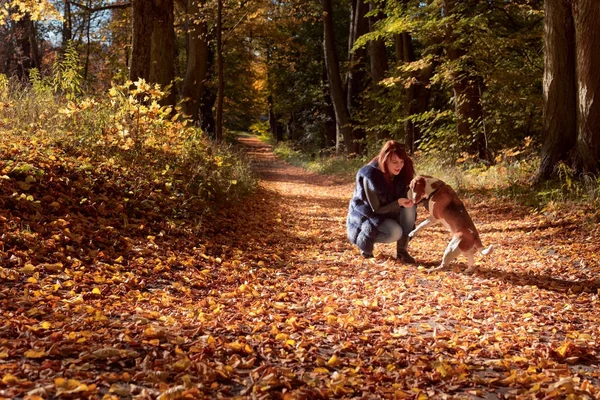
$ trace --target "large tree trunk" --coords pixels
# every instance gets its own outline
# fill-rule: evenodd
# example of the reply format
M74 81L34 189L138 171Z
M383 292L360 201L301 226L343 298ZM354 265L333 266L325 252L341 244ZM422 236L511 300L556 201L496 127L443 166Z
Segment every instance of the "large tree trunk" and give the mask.
M470 140L474 144L470 147L469 151L478 155L479 159L485 160L489 159L487 148L487 141L485 136L483 116L483 109L481 101L481 96L483 89L483 85L482 78L473 73L466 68L462 68L453 72L453 87L458 136L460 140ZM448 24L446 34L446 50L449 61L455 61L465 55L465 51L457 46L456 35L452 27ZM444 11L446 15L450 15L454 13L454 4L455 0L442 0Z
M377 40L372 40L369 44L371 67L371 77L374 83L377 83L384 79L388 66L387 50L383 39L379 39ZM376 23L382 19L383 15L380 11L377 14L370 17L369 20L369 30L373 31ZM375 12L377 6L372 0L369 4L370 12Z
M223 137L223 115L224 93L224 68L223 57L222 22L223 0L217 0L217 22L216 26L217 34L217 75L218 81L216 115L216 140L221 141Z
M175 72L175 42L174 19L174 4L173 0L154 0L155 4L154 11L155 18L152 33L151 56L150 80L151 82L160 84L163 88L173 83ZM175 88L171 87L169 95L162 100L161 104L175 105Z
M27 12L15 25L15 34L20 52L20 56L17 60L19 67L16 75L21 79L28 79L30 70L33 68L40 68L41 60L40 62L39 51L37 45L37 38L35 26L29 14Z
M600 3L596 0L575 0L573 8L575 26L576 60L576 71L578 103L577 112L577 144L574 158L576 168L579 172L596 175L599 171L600 149L600 30L597 25L600 21Z
M430 65L422 69L411 74L411 83L405 88L406 102L405 112L408 118L404 121L405 143L410 153L414 153L417 147L417 143L422 137L421 131L418 125L414 123L411 117L425 112L429 103L430 95L429 83L434 70L434 66ZM395 53L398 61L408 63L416 61L415 56L414 48L411 35L406 31L395 36Z
M575 68L575 38L574 21L567 3L562 0L545 0L544 40L545 64L543 84L544 96L544 140L542 149L540 165L537 175L537 180L546 179L553 175L558 162L565 161L576 144L577 130L577 108Z
M351 116L360 104L360 95L367 86L366 79L368 56L366 49L361 47L352 52L352 48L357 39L368 32L369 26L369 21L365 16L368 11L369 5L363 0L352 0L352 8L349 35L348 38L348 62L349 66L346 76L346 101L349 113Z
M370 65L371 82L375 97L372 107L376 123L381 121L381 116L383 112L380 99L385 99L387 90L379 84L385 77L388 67L388 60L387 51L384 40L379 39L370 41L369 45ZM374 31L376 23L383 18L383 14L377 11L377 6L372 0L369 4L370 12L376 14L369 17L369 31ZM377 129L375 132L375 139L378 141L383 139L389 137L389 131L385 129Z
M358 148L354 140L353 132L349 110L345 100L344 91L340 74L339 63L335 47L333 19L333 13L332 0L322 0L323 10L324 42L324 46L325 62L327 70L330 94L336 117L337 128L344 139L344 143L346 148L346 153L356 153Z
M132 8L133 30L131 64L129 74L129 79L134 82L140 79L150 81L151 58L152 42L152 34L154 23L153 0L132 0Z
M64 5L63 20L64 18L62 29L62 49L66 49L67 44L72 38L72 25L71 8L71 4L69 0L64 0Z
M202 11L205 1L189 0L190 26L188 36L187 66L185 78L183 83L182 94L185 100L183 104L183 110L185 114L190 115L192 120L197 121L201 118L199 115L201 96L204 88L209 66L208 26Z

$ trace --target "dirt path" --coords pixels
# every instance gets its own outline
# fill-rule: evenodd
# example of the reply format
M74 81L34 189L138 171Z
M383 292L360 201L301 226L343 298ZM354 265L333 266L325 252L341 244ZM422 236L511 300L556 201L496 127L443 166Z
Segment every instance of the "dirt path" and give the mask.
M275 356L280 367L288 366L294 374L296 391L338 396L419 398L450 396L485 398L562 396L568 394L599 396L600 373L593 366L598 364L600 353L600 309L598 295L600 265L596 256L599 252L597 225L582 229L576 216L536 215L521 207L491 199L474 199L467 205L486 243L495 243L499 247L489 259L477 259L480 271L473 276L462 273L465 259L461 259L448 271L428 274L425 269L437 265L449 237L443 228L434 228L410 245L419 266L403 265L393 260L393 245L376 245L376 260L364 261L345 237L345 215L354 184L309 173L278 160L266 145L249 136L241 140L261 177L262 196L270 199L274 220L275 228L267 234L274 261L270 265L280 269L264 275L261 284L281 290L269 307L262 303L272 339L279 345L265 360Z

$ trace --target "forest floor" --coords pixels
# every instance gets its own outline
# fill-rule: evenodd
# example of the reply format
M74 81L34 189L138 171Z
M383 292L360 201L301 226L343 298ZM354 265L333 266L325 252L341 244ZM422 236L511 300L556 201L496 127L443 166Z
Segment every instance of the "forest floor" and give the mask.
M459 258L448 270L430 273L426 270L438 265L450 235L442 226L427 228L409 245L418 265L407 265L394 260L394 245L376 245L375 259L364 260L346 238L345 217L354 182L310 173L275 158L269 146L248 135L239 138L260 177L258 192L233 208L224 208L198 225L164 217L169 209L178 207L176 200L151 191L143 202L133 205L107 171L75 168L75 160L59 153L49 158L32 143L28 152L0 144L0 398L46 399L50 398L147 399L247 398L252 399L386 398L415 399L446 398L492 399L515 398L600 398L600 228L587 210L535 212L511 200L473 194L464 199L485 245L495 244L493 254L476 258L477 273L464 274L465 258ZM36 206L27 195L14 195L23 191L41 201ZM418 220L423 220L426 211L419 207Z

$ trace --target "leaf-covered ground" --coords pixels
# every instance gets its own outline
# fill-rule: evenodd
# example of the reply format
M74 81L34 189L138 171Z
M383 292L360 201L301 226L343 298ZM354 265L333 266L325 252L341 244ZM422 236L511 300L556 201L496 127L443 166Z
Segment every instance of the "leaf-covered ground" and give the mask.
M211 217L196 221L177 213L184 206L163 187L136 183L135 172L111 164L94 165L54 150L40 150L35 142L0 146L0 398L195 399L199 398L304 399L335 398L482 398L600 398L600 261L600 230L593 213L583 210L537 213L515 203L487 197L470 197L465 201L485 243L498 245L492 256L477 259L478 273L465 275L463 257L447 271L427 273L426 269L437 265L450 236L441 226L426 230L410 244L419 265L405 265L393 259L393 245L377 245L375 260L364 260L345 239L345 215L354 184L311 174L277 160L267 146L250 137L240 139L262 177L258 192L242 203L222 208Z

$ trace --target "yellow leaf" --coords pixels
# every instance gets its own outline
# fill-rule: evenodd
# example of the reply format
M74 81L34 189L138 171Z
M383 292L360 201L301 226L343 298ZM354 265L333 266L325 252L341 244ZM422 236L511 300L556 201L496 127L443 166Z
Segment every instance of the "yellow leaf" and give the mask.
M92 291L92 294L99 295L101 295L101 292L99 288L95 287Z
M185 358L178 361L174 364L173 363L173 367L176 371L180 372L184 371L190 367L191 363L191 362L189 359Z
M40 324L43 329L49 329L53 326L52 325L51 323L47 321L44 321Z
M0 359L6 358L10 355L6 352L0 352Z
M33 358L31 359L41 358L45 357L47 355L45 351L29 350L24 353L24 354L26 358Z
M563 345L559 347L556 351L560 356L564 358L567 354L572 346L572 343L567 341Z
M335 367L339 365L341 361L340 361L338 357L334 354L327 362L327 365L331 367Z
M279 333L276 337L276 340L280 341L284 341L288 339L289 336L287 334L283 333Z
M9 373L2 378L2 383L6 384L4 385L9 385L17 383L19 380L18 378L13 375Z
M181 385L174 387L167 390L157 397L157 400L176 400L182 398L183 398L185 390L185 386Z
M29 263L28 263L21 269L21 273L22 272L26 274L32 274L35 272L36 268L36 267Z
M313 373L317 373L317 374L321 373L324 374L328 374L329 372L328 368L318 367L313 370Z

